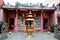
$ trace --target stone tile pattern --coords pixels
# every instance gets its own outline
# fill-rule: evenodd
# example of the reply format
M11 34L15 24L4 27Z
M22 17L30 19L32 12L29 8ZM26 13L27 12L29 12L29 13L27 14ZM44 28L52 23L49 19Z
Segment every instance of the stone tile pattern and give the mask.
M56 40L58 39L54 38L54 34L53 33L41 32L37 32L33 33L33 37L29 38L28 36L27 38L27 33L21 32L14 32L10 34L8 32L8 38L4 40Z

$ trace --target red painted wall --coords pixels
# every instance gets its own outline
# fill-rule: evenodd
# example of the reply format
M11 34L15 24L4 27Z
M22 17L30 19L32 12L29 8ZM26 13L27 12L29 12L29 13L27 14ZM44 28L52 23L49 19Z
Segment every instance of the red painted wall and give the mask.
M4 21L3 18L4 20L4 16L3 9L0 9L0 21Z
M0 0L0 7L3 3L3 0Z

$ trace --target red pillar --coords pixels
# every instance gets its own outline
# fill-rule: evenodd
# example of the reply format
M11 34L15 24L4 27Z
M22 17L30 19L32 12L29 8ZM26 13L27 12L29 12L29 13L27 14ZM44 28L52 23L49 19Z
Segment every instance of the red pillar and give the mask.
M50 19L48 17L48 31L50 31Z
M8 18L8 26L9 28L10 21L9 20L9 16Z
M41 12L41 31L43 31L43 14L42 16L43 12L43 9Z
M16 9L15 21L15 31L18 31L18 9Z
M3 0L0 0L0 7L3 3Z

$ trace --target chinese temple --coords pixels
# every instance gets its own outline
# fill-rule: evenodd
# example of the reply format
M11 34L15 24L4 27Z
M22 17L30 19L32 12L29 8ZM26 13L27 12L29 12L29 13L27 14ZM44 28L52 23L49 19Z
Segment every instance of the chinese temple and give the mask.
M33 23L36 27L36 31L49 31L50 29L50 25L53 24L55 25L58 24L56 12L56 9L54 5L52 7L48 7L48 5L46 6L44 6L41 2L40 5L32 4L22 4L18 2L17 1L15 7L14 5L6 4L8 5L4 4L5 3L1 0L0 3L0 21L7 22L9 27L9 30L13 29L11 30L16 31L23 31L24 30L24 26L28 23L26 23L27 21L25 20L30 20L29 19L27 19L27 15L30 13L28 12L32 13L33 19L30 19L31 20L34 20ZM30 24L32 24L31 22Z

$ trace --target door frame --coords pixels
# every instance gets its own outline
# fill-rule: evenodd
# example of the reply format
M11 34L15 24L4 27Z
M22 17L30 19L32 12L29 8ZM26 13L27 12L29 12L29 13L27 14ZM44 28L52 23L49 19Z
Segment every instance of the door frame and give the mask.
M15 17L8 17L8 28L10 23L10 18L13 18L15 23ZM9 27L8 30L9 32ZM15 25L15 24L14 23L14 25Z
M44 29L44 25L43 26L43 31L48 31L49 31L49 19L50 18L47 17L43 18L43 24L44 24L44 18L45 19L47 19L48 21L48 28L46 30Z

